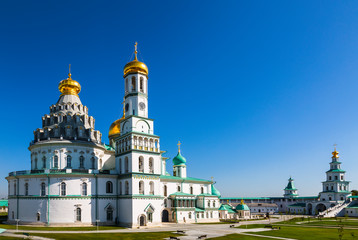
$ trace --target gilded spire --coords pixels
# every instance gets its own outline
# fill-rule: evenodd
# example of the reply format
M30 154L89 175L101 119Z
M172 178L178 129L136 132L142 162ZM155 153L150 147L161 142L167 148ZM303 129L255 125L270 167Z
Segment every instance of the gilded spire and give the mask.
M179 140L177 146L178 144L178 152L180 153L181 150L180 147L181 144Z
M64 80L62 80L59 84L59 90L62 94L63 95L74 95L78 96L78 94L81 90L81 87L79 83L71 78L71 64L69 64L69 69L68 78Z
M337 144L334 144L334 152L333 150L332 154L334 158L339 158L338 154L340 153L336 150L336 148Z
M243 198L241 201L241 205L244 205L245 204Z
M123 115L121 119L125 119L125 98L123 98L123 103L122 101L123 107Z
M138 43L136 41L134 46L135 48L134 54L135 52L135 56L134 60L137 60L137 52L138 54L137 47Z

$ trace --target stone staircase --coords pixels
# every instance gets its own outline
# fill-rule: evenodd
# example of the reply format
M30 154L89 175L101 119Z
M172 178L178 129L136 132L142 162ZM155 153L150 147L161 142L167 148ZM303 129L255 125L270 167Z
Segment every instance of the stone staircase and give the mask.
M339 215L342 215L344 208L345 208L351 203L349 202L345 202L338 204L333 207L329 208L328 209L324 211L319 213L317 216L320 217L327 218L331 217L335 217Z

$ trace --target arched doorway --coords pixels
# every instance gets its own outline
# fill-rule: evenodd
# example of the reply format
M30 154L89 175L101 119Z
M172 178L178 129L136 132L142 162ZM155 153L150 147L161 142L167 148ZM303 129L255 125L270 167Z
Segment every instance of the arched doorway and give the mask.
M163 210L162 213L162 222L169 222L169 212L167 210Z
M317 205L316 208L316 212L318 213L322 212L326 210L326 206L323 204L321 203Z
M145 216L143 215L141 215L139 220L140 224L140 226L145 226Z
M308 215L312 215L312 205L310 202L307 206L307 209Z

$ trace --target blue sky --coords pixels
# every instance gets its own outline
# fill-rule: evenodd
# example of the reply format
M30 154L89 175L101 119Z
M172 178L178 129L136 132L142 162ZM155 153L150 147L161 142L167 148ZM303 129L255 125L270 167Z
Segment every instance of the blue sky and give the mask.
M0 95L1 113L0 164L0 197L7 194L6 176L10 171L30 169L30 153L27 149L35 129L41 127L41 118L59 98L58 83L68 75L68 64L72 64L72 77L82 85L81 99L96 120L96 129L102 131L106 143L109 125L121 116L123 92L123 66L131 59L134 41L139 42L139 59L147 64L149 71L149 116L155 120L155 133L161 136L161 149L167 151L166 157L176 156L178 139L182 142L182 153L187 159L189 176L209 179L213 175L223 196L281 196L288 179L292 175L301 196L317 195L325 178L334 144L338 144L343 168L347 170L347 179L352 181L350 189L358 189L358 150L358 67L358 1L130 1L5 1L0 3L0 76L2 90ZM171 173L172 164L167 167Z

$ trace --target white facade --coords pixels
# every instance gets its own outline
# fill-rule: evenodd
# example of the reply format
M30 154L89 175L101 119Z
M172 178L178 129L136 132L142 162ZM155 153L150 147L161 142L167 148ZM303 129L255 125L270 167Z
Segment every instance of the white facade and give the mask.
M8 223L15 223L18 219L20 224L74 225L117 224L130 227L159 225L163 222L210 222L219 220L219 194L212 181L187 177L185 163L180 165L181 175L174 168L174 177L168 174L166 168L166 158L162 157L158 136L154 134L154 121L148 118L148 77L135 66L124 77L125 89L124 107L126 115L120 122L120 133L110 137L111 146L101 143L102 134L94 129L94 118L88 115L88 108L83 106L78 96L80 89L79 83L70 77L60 82L59 88L62 93L57 103L50 107L50 114L46 114L42 119L43 127L34 131L34 140L30 143L31 159L31 170L11 172L7 178L9 186L9 212ZM135 60L128 64L141 63Z

